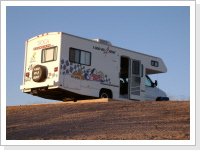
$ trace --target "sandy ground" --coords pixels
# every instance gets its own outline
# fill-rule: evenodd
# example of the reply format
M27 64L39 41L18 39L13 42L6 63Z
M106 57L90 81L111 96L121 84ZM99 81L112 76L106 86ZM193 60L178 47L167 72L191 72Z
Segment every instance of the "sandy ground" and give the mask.
M156 102L134 102L112 101L101 101L97 102L84 102L68 103L64 102L49 104L26 105L20 106L7 106L6 123L7 128L6 131L6 139L9 140L190 140L190 102L178 101Z

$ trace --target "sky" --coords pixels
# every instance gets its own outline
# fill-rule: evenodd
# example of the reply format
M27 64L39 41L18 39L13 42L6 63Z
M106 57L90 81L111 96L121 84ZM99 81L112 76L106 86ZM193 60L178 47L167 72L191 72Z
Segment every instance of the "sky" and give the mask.
M89 39L101 38L110 41L115 46L151 55L162 58L169 72L152 76L152 80L158 80L158 87L167 93L170 98L180 100L189 100L190 94L190 6L114 6L89 6L65 6L59 7L55 6L49 7L51 6L8 6L6 10L6 105L8 106L32 104L54 102L56 101L41 98L20 92L20 86L23 82L23 74L25 47L25 41L33 37L44 33L53 32L63 32Z

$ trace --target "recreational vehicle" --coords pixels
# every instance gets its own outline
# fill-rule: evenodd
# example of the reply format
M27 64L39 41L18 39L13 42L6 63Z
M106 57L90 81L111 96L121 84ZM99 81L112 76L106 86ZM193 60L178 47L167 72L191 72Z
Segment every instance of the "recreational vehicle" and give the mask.
M148 75L168 72L167 69L161 58L156 57L129 50L114 46L109 41L98 39L90 40L61 32L50 32L52 33L47 33L36 36L26 41L25 55L24 64L23 85L19 86L22 92L49 99L65 101L70 100L76 100L94 98L110 98L118 100L131 101L129 100L142 101L154 101L169 100L165 93L157 87L157 81L153 82Z

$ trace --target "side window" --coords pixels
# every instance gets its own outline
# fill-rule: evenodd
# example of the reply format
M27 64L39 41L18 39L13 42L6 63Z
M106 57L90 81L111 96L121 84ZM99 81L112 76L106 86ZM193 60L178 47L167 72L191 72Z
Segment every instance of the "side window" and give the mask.
M57 47L53 47L51 48L43 49L42 52L42 63L53 61L56 61L57 59Z
M81 51L81 56L80 63L86 65L90 65L91 61L91 53L85 51Z
M154 85L152 81L149 77L150 76L146 76L145 79L145 86L154 87L153 85Z
M79 63L80 63L80 51L73 48L70 48L69 60L72 62Z
M157 67L159 66L159 63L157 61L151 60L151 65Z
M86 51L81 50L73 48L70 48L69 53L69 58L70 62L78 63L81 64L90 66L91 64L91 53Z
M151 86L151 82L150 81L146 76L145 81L145 85L147 86Z
M133 59L132 64L132 74L134 74L139 75L140 71L140 63L138 61L134 61Z

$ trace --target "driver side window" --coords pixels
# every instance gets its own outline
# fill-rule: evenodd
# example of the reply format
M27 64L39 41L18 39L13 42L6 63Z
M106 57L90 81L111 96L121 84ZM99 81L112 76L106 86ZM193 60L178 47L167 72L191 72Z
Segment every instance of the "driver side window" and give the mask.
M145 84L146 86L150 86L151 88L152 85L151 80L146 77L145 78Z

